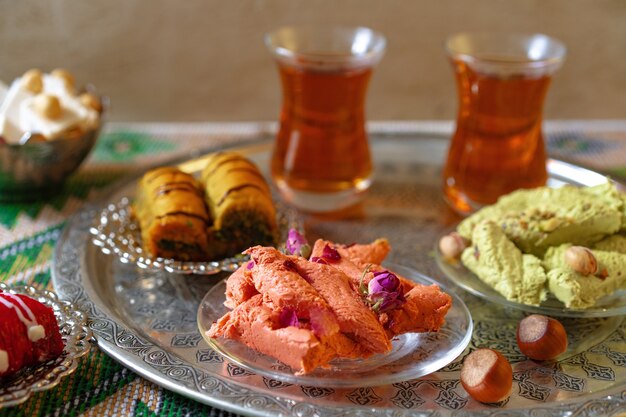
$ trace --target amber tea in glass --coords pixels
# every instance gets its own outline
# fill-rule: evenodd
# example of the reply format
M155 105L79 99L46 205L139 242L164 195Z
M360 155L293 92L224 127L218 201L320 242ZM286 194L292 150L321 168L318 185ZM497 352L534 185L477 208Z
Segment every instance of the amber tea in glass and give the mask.
M456 130L451 142L443 175L445 198L458 213L468 214L486 204L494 203L499 196L520 188L531 188L544 185L547 181L546 154L542 129L542 112L544 100L553 74L560 66L565 56L565 47L558 41L543 35L511 35L459 34L449 38L446 45L455 72L459 102Z
M276 138L271 165L273 179L284 198L290 203L304 210L314 212L327 212L339 210L354 204L360 200L371 183L372 165L365 125L365 97L373 66L381 59L386 42L381 35L367 28L309 27L305 28L283 28L267 35L266 42L278 65L283 92L279 131Z

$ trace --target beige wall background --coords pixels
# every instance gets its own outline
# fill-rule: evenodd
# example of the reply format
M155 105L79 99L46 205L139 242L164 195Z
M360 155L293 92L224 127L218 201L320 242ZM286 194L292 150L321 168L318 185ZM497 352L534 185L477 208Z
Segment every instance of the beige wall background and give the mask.
M442 49L445 36L458 31L541 32L561 39L569 47L565 66L555 76L546 104L545 114L548 119L597 119L626 118L626 0L440 0L436 1L416 0L184 0L178 1L156 0L0 0L0 78L9 81L31 67L47 70L62 66L74 72L79 82L91 82L112 99L111 119L121 121L206 121L275 120L279 112L280 89L277 71L261 40L264 33L278 26L305 23L326 23L370 26L384 33L388 40L388 49L371 82L368 98L368 116L370 120L454 119L457 107L453 75Z

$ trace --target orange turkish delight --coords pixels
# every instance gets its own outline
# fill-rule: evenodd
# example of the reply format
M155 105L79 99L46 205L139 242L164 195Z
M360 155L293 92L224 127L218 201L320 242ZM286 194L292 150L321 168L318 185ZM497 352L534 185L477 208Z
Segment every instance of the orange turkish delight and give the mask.
M207 333L210 338L222 337L237 340L260 352L271 356L292 367L297 374L307 374L319 367L328 367L332 360L342 358L365 358L375 354L384 354L392 351L392 339L401 333L438 331L445 321L445 316L451 305L451 297L435 285L422 285L400 276L380 265L391 249L386 239L379 239L370 244L343 245L319 239L311 250L302 237L290 232L286 254L272 247L254 246L244 252L250 256L250 261L242 266L227 280L225 305L232 310L214 323Z

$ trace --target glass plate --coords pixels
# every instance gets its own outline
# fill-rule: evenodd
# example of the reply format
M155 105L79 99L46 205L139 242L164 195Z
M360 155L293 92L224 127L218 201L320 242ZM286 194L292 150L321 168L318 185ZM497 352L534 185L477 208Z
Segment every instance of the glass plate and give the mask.
M213 339L206 337L206 330L229 310L224 306L226 285L224 280L210 289L202 301L198 310L198 325L201 333L209 345L215 350L243 368L263 376L288 383L320 387L338 387L343 388L373 386L396 383L417 378L434 372L449 364L463 352L471 339L473 324L469 311L462 300L452 292L447 291L453 299L452 306L446 317L446 322L439 332L421 333L407 333L394 338L392 351L383 355L376 355L363 360L336 360L331 362L329 370L318 368L314 372L304 375L295 375L290 367L271 357L253 350L239 342L223 338ZM412 269L389 263L388 268L405 277L421 284L431 285L436 282Z
M237 269L244 260L243 256L234 257L216 261L204 262L186 262L158 257L153 258L145 254L142 247L141 231L139 225L131 215L131 199L123 196L119 201L111 203L104 207L97 218L96 223L89 229L92 236L92 242L101 249L103 253L116 255L122 263L134 264L140 268L157 271L163 271L180 274L189 274L210 275L225 271L231 272Z
M186 262L158 257L154 259L143 252L140 226L131 215L131 199L125 195L117 201L107 204L101 211L90 231L93 243L101 249L103 253L116 255L122 263L136 264L139 268L156 271L163 271L178 274L212 275L221 272L233 272L248 258L242 255L214 261L204 262ZM295 210L286 207L280 203L276 203L279 231L279 241L285 241L289 227L301 228Z
M60 382L61 378L74 372L78 363L78 359L88 353L91 346L92 332L86 323L87 319L86 315L67 302L59 300L55 294L49 291L36 289L30 286L9 286L0 282L0 290L10 293L27 295L52 308L58 323L61 335L65 345L63 353L57 358L34 367L27 367L10 377L0 380L0 408L17 405L24 402L35 392L43 391L53 388Z
M581 318L606 317L626 315L626 290L619 290L598 300L595 306L584 310L567 308L563 303L550 294L547 299L538 306L529 305L509 300L481 280L460 262L450 263L443 257L437 245L435 245L435 256L438 266L453 283L467 291L488 301L528 312L560 317Z

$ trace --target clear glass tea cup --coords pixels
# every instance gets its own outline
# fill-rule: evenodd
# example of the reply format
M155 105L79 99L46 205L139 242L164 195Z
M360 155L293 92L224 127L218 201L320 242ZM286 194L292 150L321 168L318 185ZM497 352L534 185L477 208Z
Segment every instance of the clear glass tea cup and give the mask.
M380 33L365 27L343 27L307 26L281 28L265 35L265 43L277 63L282 84L282 105L279 131L276 138L271 165L273 179L283 198L292 205L309 212L331 212L344 209L359 202L371 184L372 166L365 123L365 98L373 67L379 62L385 52L386 40Z
M559 41L543 34L514 34L460 33L447 38L446 49L455 72L459 102L456 130L452 138L443 174L445 198L457 212L466 215L487 204L494 203L500 196L520 188L531 188L544 185L547 181L546 154L542 129L542 117L544 100L554 72L561 66L566 54L566 47Z

